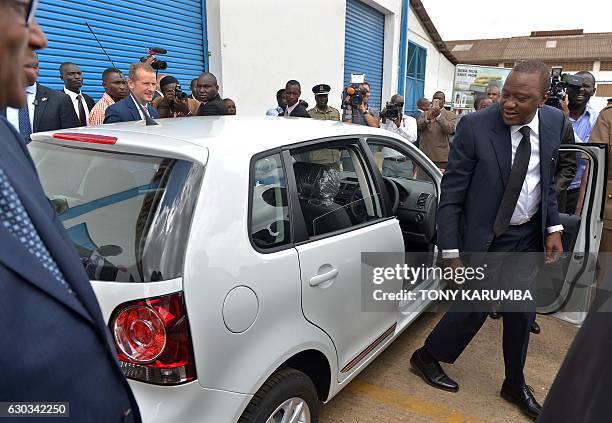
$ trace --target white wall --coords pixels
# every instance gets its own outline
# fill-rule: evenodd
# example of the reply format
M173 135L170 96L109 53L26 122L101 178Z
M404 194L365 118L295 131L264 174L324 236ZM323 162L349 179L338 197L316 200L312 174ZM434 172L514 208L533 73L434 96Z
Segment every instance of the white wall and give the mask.
M436 91L444 91L447 101L451 100L453 84L455 67L444 55L439 52L434 44L412 8L410 8L408 23L409 27L409 40L419 45L427 50L427 56L424 94L426 98L431 98Z
M210 71L218 77L222 97L230 97L236 101L239 114L262 115L269 108L276 105L275 93L290 79L296 79L302 84L302 98L312 106L314 99L311 89L315 84L326 83L332 87L329 99L331 106L340 108L341 94L343 86L346 0L293 0L289 3L285 0L260 0L256 1L240 0L207 0L207 15ZM362 0L386 15L383 78L383 102L388 100L397 91L402 0Z
M231 1L215 1L219 6L219 39L216 45L211 45L210 69L213 73L223 71L219 78L223 97L230 97L236 101L238 114L264 115L268 108L276 106L275 94L290 79L297 79L302 85L302 97L313 107L314 101L311 89L315 84L326 83L331 86L330 105L339 108L343 73L345 4L344 0L322 0L292 1L290 7L285 0ZM209 44L212 35L209 29Z

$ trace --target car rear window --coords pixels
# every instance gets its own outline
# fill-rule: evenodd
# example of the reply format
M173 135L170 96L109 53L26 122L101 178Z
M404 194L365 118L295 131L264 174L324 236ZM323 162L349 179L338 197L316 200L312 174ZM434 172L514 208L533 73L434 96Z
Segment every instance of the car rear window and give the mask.
M46 195L53 204L79 255L90 280L117 282L151 282L181 277L186 246L193 213L204 169L202 165L176 159L97 151L36 143L31 143L30 150Z

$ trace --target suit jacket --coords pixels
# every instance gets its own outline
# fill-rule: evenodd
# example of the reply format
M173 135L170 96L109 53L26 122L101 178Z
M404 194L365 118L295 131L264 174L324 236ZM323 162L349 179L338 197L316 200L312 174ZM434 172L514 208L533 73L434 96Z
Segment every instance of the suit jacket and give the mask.
M128 96L107 108L105 114L104 124L111 123L134 121L142 120L137 106L131 95ZM148 104L147 109L151 117L155 119L159 118L159 114L155 108Z
M433 121L428 123L425 114L421 114L417 120L417 124L419 141L419 147L433 162L443 163L447 163L450 147L450 135L454 133L457 121L457 115L445 109L441 109L440 116Z
M577 157L576 153L570 152L559 153L558 165L555 176L555 191L558 193L566 189L575 177L577 169ZM573 128L571 122L566 119L564 129L563 131L562 144L574 144L575 140Z
M0 309L8 318L0 319L0 337L3 341L0 362L3 371L0 395L3 401L61 401L70 403L70 417L75 422L98 421L103 422L140 421L139 409L130 388L119 367L114 349L108 341L108 330L88 278L73 245L41 187L35 167L26 147L22 143L18 134L5 118L0 117L0 166L16 191L39 235L67 281L76 293L77 298L68 292L13 234L0 224ZM129 418L122 418L127 411Z
M207 116L228 115L228 111L221 98L217 93L215 98L207 102L200 105L197 111L197 116Z
M289 115L289 116L294 117L311 118L310 114L308 112L305 107L301 104L298 104ZM284 116L284 113L280 114L278 115L280 116Z
M78 127L80 124L78 117L75 111L70 97L63 92L53 90L43 85L37 83L37 87L33 123L33 132L39 132Z
M499 105L495 104L485 110L464 116L459 123L442 181L442 190L438 213L438 230L437 243L441 250L459 249L464 252L487 252L494 238L493 226L511 170L512 145L509 127L504 124ZM560 224L554 185L554 176L565 119L561 111L545 105L539 112L540 176L542 190L540 207L542 239L544 240L546 228Z

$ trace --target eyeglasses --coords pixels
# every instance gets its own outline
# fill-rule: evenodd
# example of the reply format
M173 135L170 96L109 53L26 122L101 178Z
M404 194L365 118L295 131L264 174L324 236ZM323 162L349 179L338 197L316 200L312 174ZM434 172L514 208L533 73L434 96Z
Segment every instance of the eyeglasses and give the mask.
M17 10L23 15L27 26L31 24L34 19L39 2L39 0L8 0L9 4Z

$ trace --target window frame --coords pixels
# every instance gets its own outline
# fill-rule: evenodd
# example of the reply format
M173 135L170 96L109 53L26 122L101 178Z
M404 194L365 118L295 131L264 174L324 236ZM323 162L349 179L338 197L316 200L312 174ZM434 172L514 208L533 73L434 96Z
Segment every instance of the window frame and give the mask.
M293 219L291 194L289 188L289 176L286 171L285 160L281 146L280 147L258 153L251 157L249 168L249 176L248 181L249 185L248 194L247 229L249 242L254 250L263 254L269 254L289 249L294 248L294 243L296 226ZM253 200L255 176L255 164L260 160L273 156L278 155L280 159L285 179L286 187L286 192L288 204L290 229L289 234L289 242L285 244L269 248L263 248L254 242L252 230L253 222Z
M293 241L294 246L298 246L350 232L394 218L394 216L390 216L384 189L384 185L377 174L378 170L373 165L373 161L368 157L369 149L364 149L364 135L350 135L312 140L283 147L285 171L288 179L289 196L291 205L290 210L292 222L296 222ZM355 148L358 153L358 159L366 176L370 191L380 196L379 204L382 216L347 228L325 233L317 236L309 237L299 199L296 181L293 166L287 167L286 163L291 163L291 151L304 149L311 150L335 147L342 147Z

